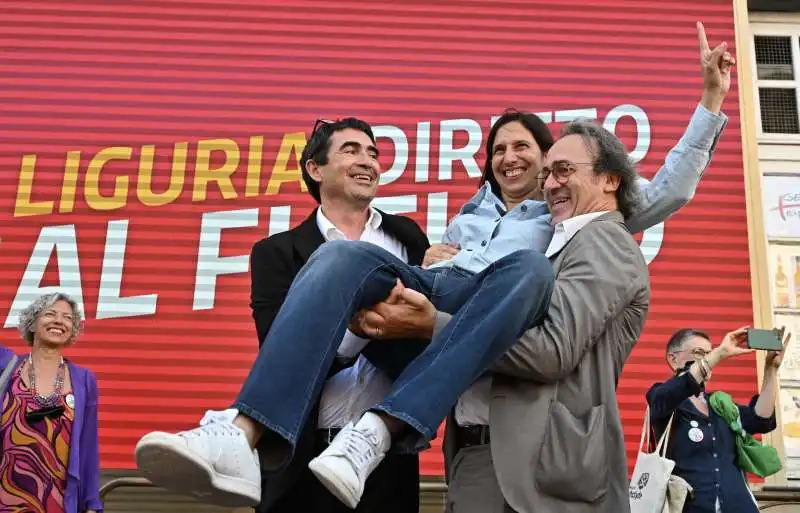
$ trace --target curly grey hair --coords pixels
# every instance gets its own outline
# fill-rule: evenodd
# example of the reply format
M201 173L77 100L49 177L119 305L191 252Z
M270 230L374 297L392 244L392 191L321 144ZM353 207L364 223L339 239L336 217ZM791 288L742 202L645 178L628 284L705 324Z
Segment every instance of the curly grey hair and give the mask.
M66 294L59 292L41 295L23 310L19 314L18 330L23 338L29 346L33 345L35 326L37 320L42 313L59 301L65 301L70 305L73 314L72 331L72 335L69 340L72 341L79 335L83 318L82 313L76 301Z
M637 181L639 177L624 145L618 137L589 119L581 118L566 124L562 130L561 137L572 134L581 136L594 160L593 167L596 173L606 172L620 177L620 183L616 195L619 210L626 219L630 216L641 201L641 191Z

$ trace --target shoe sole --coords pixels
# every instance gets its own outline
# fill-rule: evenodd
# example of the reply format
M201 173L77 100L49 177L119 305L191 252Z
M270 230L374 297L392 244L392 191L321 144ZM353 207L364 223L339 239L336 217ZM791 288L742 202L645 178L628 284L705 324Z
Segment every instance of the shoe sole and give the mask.
M248 481L219 474L202 458L184 446L176 444L160 433L151 433L141 439L135 448L135 457L137 466L154 485L184 495L188 495L200 501L227 507L256 507L260 501L260 486L254 486Z
M359 500L351 490L345 484L336 473L331 471L325 464L315 459L308 463L308 467L311 471L329 492L350 509L354 509L357 507Z

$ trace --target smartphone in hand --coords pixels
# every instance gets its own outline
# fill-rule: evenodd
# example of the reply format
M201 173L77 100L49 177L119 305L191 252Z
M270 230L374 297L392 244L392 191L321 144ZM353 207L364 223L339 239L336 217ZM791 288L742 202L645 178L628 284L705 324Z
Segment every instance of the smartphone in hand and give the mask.
M783 344L781 338L781 331L777 329L768 330L764 329L747 329L747 347L751 349L773 351L779 351L783 350Z

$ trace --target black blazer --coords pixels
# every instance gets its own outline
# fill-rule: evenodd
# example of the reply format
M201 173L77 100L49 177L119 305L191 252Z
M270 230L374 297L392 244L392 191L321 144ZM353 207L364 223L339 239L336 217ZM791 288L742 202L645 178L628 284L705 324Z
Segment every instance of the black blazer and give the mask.
M314 251L325 242L316 222L317 208L305 221L295 228L258 241L252 248L250 260L251 290L251 307L260 348L287 294L293 280ZM262 475L262 500L257 511L266 512L273 503L290 488L311 459L316 456L314 448L318 404L314 408L299 437L294 458L287 468L277 474ZM404 245L411 265L421 265L425 252L431 246L426 236L415 222L408 217L392 215L381 212L382 218L381 228Z

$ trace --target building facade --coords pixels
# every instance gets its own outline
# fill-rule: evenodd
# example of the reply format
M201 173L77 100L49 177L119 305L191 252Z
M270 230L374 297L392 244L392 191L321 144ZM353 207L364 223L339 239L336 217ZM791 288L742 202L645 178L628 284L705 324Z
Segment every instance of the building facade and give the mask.
M737 31L739 51L739 71L743 145L751 238L751 266L756 324L786 326L794 338L781 370L781 388L779 402L780 428L768 438L783 454L785 458L784 472L769 480L770 484L800 485L800 344L797 339L800 335L800 2L793 0L756 1L750 0L745 13L737 21Z

